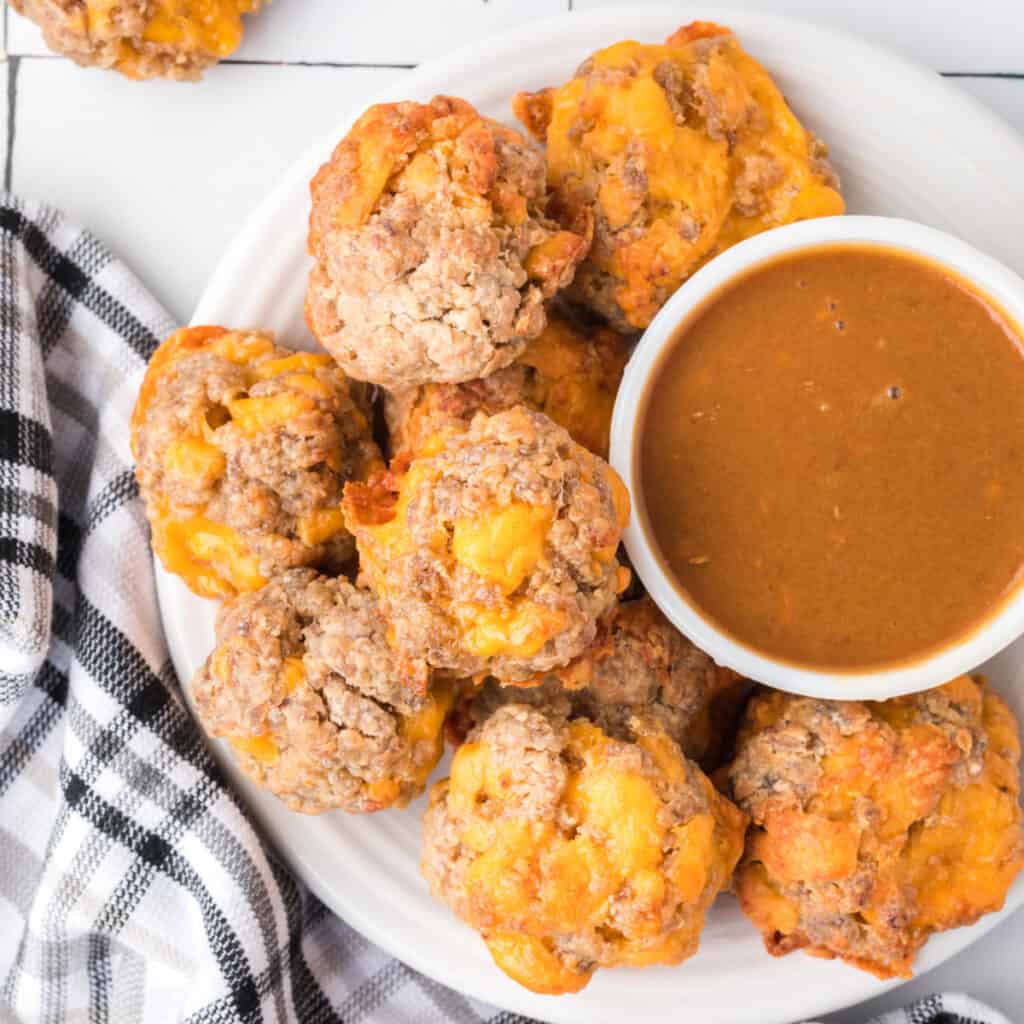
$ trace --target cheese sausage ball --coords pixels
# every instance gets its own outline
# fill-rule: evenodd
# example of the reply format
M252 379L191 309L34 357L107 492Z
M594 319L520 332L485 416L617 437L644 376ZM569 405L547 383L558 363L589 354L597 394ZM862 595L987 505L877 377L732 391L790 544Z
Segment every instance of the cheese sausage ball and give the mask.
M729 745L747 684L737 673L718 665L672 626L649 597L619 604L608 624L591 647L569 665L514 686L502 686L493 681L466 693L460 711L476 725L488 718L497 707L510 702L553 707L592 720L610 735L619 739L629 734L631 720L639 713L652 720L681 746L682 751L709 771L718 765L722 748Z
M131 429L137 476L153 532L153 547L167 570L178 575L200 596L221 597L258 588L281 569L309 564L339 569L354 556L354 540L345 528L340 507L344 482L365 475L380 462L360 385L352 386L327 355L294 352L275 345L271 334L200 327L178 330L161 345L149 364L133 414Z
M628 494L608 465L572 441L567 432L540 414L518 407L491 417L480 414L467 426L454 426L429 441L411 461L396 460L391 470L364 484L345 487L345 520L356 538L362 579L376 592L391 623L397 648L461 677L484 673L515 681L569 662L593 641L599 619L610 612L629 575L616 561L616 548L628 515Z
M645 328L679 284L720 251L755 233L797 220L844 212L824 146L800 125L767 72L741 48L731 30L700 21L681 29L660 46L624 41L593 54L564 86L516 96L513 109L533 135L547 143L548 178L563 219L578 230L593 230L593 244L585 263L578 269L570 296L604 316L616 329L629 333Z
M931 934L970 923L1002 906L1007 891L1024 862L1024 833L1021 826L1018 729L1009 708L977 678L963 676L939 688L881 703L825 701L766 691L751 701L729 774L734 798L753 820L745 858L735 878L740 905L763 934L767 950L777 956L799 949L827 958L837 957L883 978L911 976L914 957Z
M500 708L455 752L450 778L433 786L425 822L421 868L435 895L483 937L497 965L521 985L541 994L579 992L597 968L679 963L696 952L706 910L728 882L742 850L745 818L653 722L635 717L629 739L613 739L587 719L570 720L541 708L513 704Z
M373 106L359 119L312 181L308 249L315 262L307 289L307 320L312 331L350 376L395 389L437 381L464 381L486 376L511 363L545 326L544 301L569 283L586 246L586 239L560 229L548 216L543 157L516 132L482 116L464 100L437 96L429 105L409 102Z
M244 773L258 785L268 788L293 810L313 814L334 808L363 813L406 804L422 791L443 750L443 726L453 690L451 683L432 681L424 662L400 667L386 640L387 625L371 595L342 578L326 578L309 569L290 569L257 592L242 595L222 607L217 622L217 646L190 686L198 716L209 735L227 738Z
M401 450L416 452L430 436L454 421L468 422L477 411L492 414L522 404L543 413L568 431L577 443L606 459L608 455L610 427L615 399L628 356L627 344L618 334L603 327L584 332L556 314L549 314L547 326L511 365L485 378L459 384L432 384L385 394L384 410L393 454Z
M243 34L242 15L259 10L264 0L83 0L12 0L13 8L40 26L49 48L83 66L109 67L133 79L160 77L181 80L198 80L204 70L236 51Z

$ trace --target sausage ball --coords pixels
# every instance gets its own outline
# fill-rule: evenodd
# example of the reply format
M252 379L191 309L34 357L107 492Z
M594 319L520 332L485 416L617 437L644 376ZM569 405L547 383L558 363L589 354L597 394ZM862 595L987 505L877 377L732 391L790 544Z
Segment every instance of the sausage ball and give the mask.
M561 216L579 231L593 231L593 247L577 274L569 296L603 315L616 329L628 333L643 329L680 284L718 252L755 233L800 219L842 213L844 206L823 145L800 125L767 72L743 50L730 30L700 21L679 30L663 46L624 41L593 54L564 86L516 96L514 111L534 135L547 143L548 178Z
M384 409L393 454L403 450L414 452L423 447L429 437L454 421L468 422L478 411L491 415L520 404L544 413L567 430L578 444L607 459L612 412L629 351L623 337L601 326L584 332L556 314L549 314L547 326L511 365L485 378L458 384L432 384L385 394Z
M357 540L362 578L378 594L400 650L458 676L489 674L513 682L570 662L594 640L599 619L610 612L629 575L616 561L616 548L628 515L628 494L610 466L572 441L567 432L543 415L520 407L488 417L480 413L469 425L455 425L410 460L395 460L390 470L364 484L345 487L345 520Z
M685 755L710 770L718 766L722 749L730 747L747 682L733 671L719 666L672 626L649 597L619 604L608 624L602 627L595 643L569 665L514 686L502 686L491 679L482 687L466 691L458 712L464 728L485 721L497 707L507 703L525 703L553 708L567 714L590 719L615 739L629 735L631 721L638 713L651 719L680 746Z
M518 983L538 993L555 994L580 991L597 968L678 963L695 953L707 909L727 883L743 848L744 817L650 719L633 718L630 738L614 739L589 720L570 720L543 708L512 704L498 709L455 753L450 778L433 786L425 822L421 868L435 895L483 937L497 965Z
M227 739L242 770L253 782L272 791L292 810L313 814L332 809L363 813L406 804L420 793L443 750L443 725L452 694L452 683L433 680L423 662L400 666L386 639L387 626L373 597L343 578L326 578L309 569L291 569L254 593L242 595L222 607L217 622L217 646L192 682L191 690L199 720L210 735Z
M181 80L199 80L204 70L236 51L243 36L242 15L259 10L264 0L122 0L113 4L110 0L10 0L14 9L40 26L48 47L81 65L115 69L133 80L160 77Z
M486 376L510 364L545 327L544 300L568 284L588 242L547 218L543 157L516 132L482 116L464 100L439 96L427 105L410 102L372 106L356 123L312 181L308 247L315 262L307 289L307 320L312 331L350 376L398 390L431 382L458 382Z
M826 958L838 957L882 978L911 976L914 957L932 933L971 923L999 907L1024 860L1019 771L1020 746L1016 721L1003 701L976 678L962 676L943 687L881 703L825 701L766 691L751 701L729 774L734 799L753 819L745 858L735 878L740 905L762 933L769 952L780 956L798 949Z
M327 355L294 352L276 345L269 333L229 331L216 326L178 330L161 345L150 362L133 412L131 432L138 481L152 528L154 549L167 570L180 576L196 594L216 598L256 589L282 569L307 564L339 569L354 556L354 540L345 528L340 506L344 482L364 476L381 461L370 435L368 412L361 385L352 386Z

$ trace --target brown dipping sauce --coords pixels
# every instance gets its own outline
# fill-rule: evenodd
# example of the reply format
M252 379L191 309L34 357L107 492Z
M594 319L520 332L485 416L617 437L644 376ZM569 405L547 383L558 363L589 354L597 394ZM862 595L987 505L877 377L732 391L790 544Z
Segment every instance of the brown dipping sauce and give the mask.
M664 560L688 601L735 639L776 659L819 668L863 670L920 658L964 636L995 613L1021 580L1024 563L1024 341L1004 313L945 268L882 246L827 246L779 258L730 283L682 325L651 380L638 439L641 501Z

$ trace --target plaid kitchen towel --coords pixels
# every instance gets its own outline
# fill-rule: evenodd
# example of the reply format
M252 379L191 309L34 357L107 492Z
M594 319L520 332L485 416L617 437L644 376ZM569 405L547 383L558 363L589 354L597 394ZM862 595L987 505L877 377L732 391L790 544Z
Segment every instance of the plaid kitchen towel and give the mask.
M147 358L174 324L131 274L93 238L47 207L0 196L0 1020L129 1024L172 1022L448 1022L514 1024L521 1019L468 1000L390 959L328 912L274 857L219 774L185 708L161 630L144 516L129 453L129 417ZM957 996L943 996L884 1021L1009 1024L1002 1016Z
M869 1020L865 1024L1015 1024L1001 1013L962 993L945 993L929 996L903 1008Z

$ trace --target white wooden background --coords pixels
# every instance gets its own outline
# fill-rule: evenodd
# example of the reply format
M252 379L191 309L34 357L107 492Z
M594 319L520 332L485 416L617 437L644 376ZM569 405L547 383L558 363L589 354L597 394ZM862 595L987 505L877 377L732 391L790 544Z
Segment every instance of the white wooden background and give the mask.
M605 0L278 0L251 24L241 51L197 86L163 82L133 83L113 74L84 71L48 53L36 28L4 7L4 59L0 66L0 117L4 186L20 195L48 200L88 227L122 256L179 320L186 323L217 258L249 212L289 164L310 142L331 129L345 111L413 66L469 41L532 19L601 5ZM948 74L1024 132L1024 0L721 0L733 6L796 15L853 32ZM939 988L969 990L1024 1024L1024 912L947 965L862 1008L828 1017L830 1024L852 1024L910 998Z

